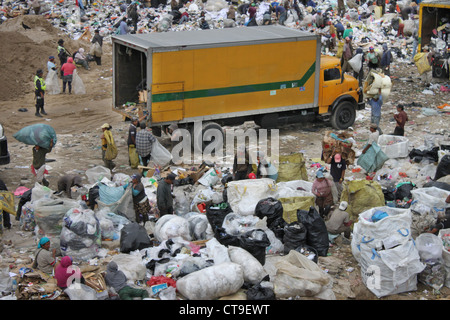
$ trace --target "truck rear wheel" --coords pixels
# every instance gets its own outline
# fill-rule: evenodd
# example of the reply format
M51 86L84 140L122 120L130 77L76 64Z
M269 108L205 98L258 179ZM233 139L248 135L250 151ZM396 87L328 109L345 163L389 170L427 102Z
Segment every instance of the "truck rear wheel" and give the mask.
M344 101L340 103L334 110L331 117L331 123L332 127L338 130L343 130L353 125L356 117L356 113L354 105L348 101Z

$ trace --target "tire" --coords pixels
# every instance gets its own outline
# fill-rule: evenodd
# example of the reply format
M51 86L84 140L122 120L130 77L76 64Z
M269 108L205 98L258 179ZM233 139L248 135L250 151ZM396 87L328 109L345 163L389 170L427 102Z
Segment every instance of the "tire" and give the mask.
M192 143L194 148L194 150L199 150L204 151L207 146L215 141L214 139L211 141L203 141L203 138L206 132L206 134L205 138L208 138L208 130L218 130L222 135L222 143L224 140L224 133L222 127L218 124L214 122L209 122L202 124L202 126L201 135L195 136L194 127L194 125L191 130ZM210 134L212 131L209 132Z
M356 117L356 112L354 104L349 101L342 101L338 105L333 111L331 118L331 123L332 127L338 130L343 130L353 125Z

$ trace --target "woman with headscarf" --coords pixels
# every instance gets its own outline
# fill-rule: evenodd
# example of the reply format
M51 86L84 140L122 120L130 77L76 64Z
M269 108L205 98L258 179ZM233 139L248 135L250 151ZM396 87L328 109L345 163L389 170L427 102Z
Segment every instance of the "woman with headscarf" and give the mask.
M133 300L134 297L140 297L143 299L149 296L147 291L142 289L136 289L129 286L127 282L127 277L122 271L118 270L118 266L116 262L112 261L107 265L106 275L105 276L105 281L108 286L112 287L119 296L121 300Z
M33 265L33 268L41 271L48 274L52 274L56 260L55 259L56 253L56 249L50 250L50 238L44 237L39 240L38 245L38 250L36 253Z
M276 168L265 158L264 152L260 151L258 151L257 156L257 161L258 163L256 175L257 178L268 178L272 179L276 181L278 177L278 172Z
M72 258L69 256L64 256L59 263L55 266L55 278L57 281L57 286L62 289L66 289L68 287L72 284L74 280L79 283L84 283L84 279L78 267L74 267ZM71 281L71 283L68 282Z
M110 131L112 127L107 123L104 123L101 128L103 132L102 137L101 135L102 153L102 159L105 165L108 169L112 170L115 166L114 162L112 160L116 158L117 156L117 149L111 131Z
M142 176L139 174L134 174L131 176L132 182L132 194L134 209L136 217L136 222L138 223L143 222L145 226L145 224L148 220L148 216L152 209L148 198L145 192L145 189L141 181Z
M73 58L69 56L66 63L64 63L61 67L61 71L63 74L63 93L65 93L66 87L67 85L68 87L69 94L71 94L72 88L73 73L76 68L75 64L73 62Z
M89 63L87 58L84 53L86 51L82 48L78 48L80 49L76 52L74 59L75 57L75 63L83 66L86 70L90 70Z
M318 170L316 174L316 178L312 186L312 192L316 197L315 203L319 209L319 213L322 218L325 218L328 214L333 204L332 186L330 181L324 177L322 170Z

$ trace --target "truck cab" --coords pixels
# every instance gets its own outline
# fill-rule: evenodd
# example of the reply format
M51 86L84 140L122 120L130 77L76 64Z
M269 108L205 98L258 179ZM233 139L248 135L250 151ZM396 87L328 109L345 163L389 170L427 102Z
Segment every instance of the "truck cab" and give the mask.
M353 124L356 116L356 110L360 110L365 108L363 97L362 88L359 87L358 80L353 77L342 72L340 60L332 56L322 55L320 65L320 84L319 107L319 116L325 120L330 120L333 127L338 130L347 128Z

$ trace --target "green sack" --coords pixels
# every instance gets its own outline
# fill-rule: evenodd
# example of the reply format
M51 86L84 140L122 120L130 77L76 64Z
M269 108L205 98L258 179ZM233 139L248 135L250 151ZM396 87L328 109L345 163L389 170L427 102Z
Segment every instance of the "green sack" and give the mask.
M279 198L278 200L282 203L283 209L283 219L289 224L293 222L297 221L297 211L302 210L309 211L309 207L314 206L315 197L311 196L302 196L304 197L299 197Z
M278 175L277 182L280 182L296 180L301 180L308 181L307 171L306 170L305 161L302 153L296 153L289 155L279 155Z
M372 143L371 147L367 150L365 154L361 154L358 159L357 164L362 167L365 171L369 173L371 172L375 172L382 168L385 162L389 159L387 156L376 143Z
M136 148L134 145L130 145L129 148L129 156L130 164L131 168L136 169L140 163L139 156L137 152Z

